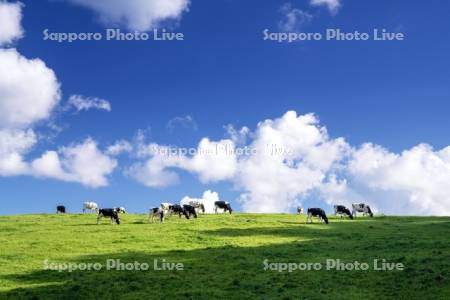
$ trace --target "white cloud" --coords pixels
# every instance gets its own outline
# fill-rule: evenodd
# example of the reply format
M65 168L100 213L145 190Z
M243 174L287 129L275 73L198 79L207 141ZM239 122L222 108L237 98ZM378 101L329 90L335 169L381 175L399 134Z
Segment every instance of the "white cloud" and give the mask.
M164 187L178 183L179 179L177 173L172 169L181 169L195 174L199 176L200 181L205 183L229 179L233 177L236 171L236 157L234 153L234 143L230 140L222 140L217 142L213 142L204 137L200 142L196 149L185 149L174 147L160 145L153 143L147 145L141 144L137 144L137 156L143 158L147 158L146 162L140 162L136 163L126 171L126 174L136 179L140 182L147 186L154 187Z
M10 176L21 175L27 173L28 168L27 164L24 160L23 155L25 154L36 144L37 140L35 133L31 129L27 130L11 129L0 130L0 176Z
M146 186L160 188L169 186L178 183L179 179L177 173L167 169L169 166L178 164L175 162L180 158L176 157L171 157L167 155L154 155L153 157L144 162L139 162L134 164L127 170L126 170L125 174L135 179ZM166 147L155 146L162 149Z
M245 126L240 129L236 129L232 124L228 124L228 125L224 127L226 131L228 137L233 141L235 145L241 146L246 144L247 143L247 139L250 138L251 133L249 128Z
M325 6L331 13L335 14L340 9L341 5L341 4L340 0L311 0L310 3L311 5L316 6Z
M109 155L116 156L123 153L128 153L132 152L133 149L133 145L129 142L125 140L119 140L114 143L107 148L106 153Z
M106 100L96 97L85 97L81 95L71 95L68 100L66 109L70 109L68 108L73 107L79 112L80 111L87 111L91 109L103 110L107 111L111 111L111 107L110 103Z
M15 49L0 50L0 128L26 128L39 121L49 118L53 110L60 100L60 94L59 83L53 71L46 66L44 62L39 59L28 59L19 54Z
M236 138L215 142L204 138L196 149L197 153L192 155L180 154L179 149L155 144L143 144L139 146L140 159L144 161L137 164L140 181L149 186L157 186L161 187L177 183L179 179L176 170L184 170L197 175L202 182L231 181L241 193L240 198L244 210L248 212L287 212L309 197L319 198L330 204L342 204L350 206L352 203L363 202L370 204L376 211L387 214L450 215L450 202L448 198L450 191L450 146L440 150L433 150L431 146L422 144L399 153L391 152L381 146L368 143L358 147L352 147L343 138L330 138L325 127L321 126L316 116L312 114L299 115L291 110L278 119L261 121L253 133L243 130L245 136L251 138L245 146L248 151L240 154L234 141L241 140L239 130L228 128L229 134ZM230 149L219 155L210 149ZM198 153L210 153L203 157Z
M203 194L201 198L192 198L188 196L183 197L181 201L180 202L181 205L185 204L189 204L190 201L195 201L203 204L205 208L205 213L210 214L215 213L215 203L216 201L220 201L219 194L210 190L206 190Z
M22 12L22 5L20 2L12 3L0 0L0 46L8 45L19 39L23 36L23 30L21 26Z
M128 29L132 30L147 31L160 26L163 22L172 21L178 21L184 12L188 11L190 0L130 0L126 1L120 0L66 0L72 3L88 8L96 12L99 16L102 23L110 25L119 25L124 26Z
M314 17L308 13L294 7L293 7L291 3L287 3L282 5L280 9L280 13L282 14L282 18L278 24L280 30L288 32L299 31L302 25L310 22Z
M192 116L188 115L187 116L181 117L176 117L170 120L169 121L167 124L167 128L172 131L178 126L180 126L184 128L191 128L192 130L196 130L199 128L198 127L195 121Z
M336 167L349 148L343 139L330 139L325 128L319 126L317 118L311 114L299 116L292 111L287 113L278 119L265 121L258 124L254 139L250 147L256 150L255 154L240 160L239 165L239 175L235 183L245 191L241 196L244 210L254 212L274 212L287 211L296 206L299 200L321 184L329 171Z
M367 200L371 202L379 211L400 214L425 214L450 215L450 202L448 197L450 190L450 147L435 151L428 144L420 144L399 154L393 153L380 146L371 144L365 144L354 152L348 166L348 175L352 182L349 188L352 192L358 192L365 195Z
M60 148L58 152L52 151L48 151L42 156L31 163L31 174L35 176L52 178L72 182L77 182L90 187L102 187L108 185L108 176L113 172L117 165L117 161L99 150L96 141L87 138L84 142L70 146Z
M82 143L66 147L62 147L57 151L47 151L39 158L29 161L25 159L39 140L33 128L38 122L48 121L61 99L60 85L53 71L40 59L27 59L14 49L0 49L0 176L12 176L25 175L57 179L65 181L76 182L92 187L104 186L108 184L108 177L116 167L118 162L99 150L94 140L88 139ZM0 44L9 43L23 35L20 25L21 15L21 4L11 4L0 0ZM109 102L95 98L83 99L75 95L69 102L80 110L95 107L110 110Z

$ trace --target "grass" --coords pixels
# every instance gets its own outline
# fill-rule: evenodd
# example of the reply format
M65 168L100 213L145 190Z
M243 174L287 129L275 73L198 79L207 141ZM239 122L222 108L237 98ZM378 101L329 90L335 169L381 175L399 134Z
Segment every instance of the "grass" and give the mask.
M110 225L108 220L97 226L94 215L32 215L0 217L0 299L266 299L450 299L450 219L445 217L395 217L359 218L353 221L330 218L330 224L304 224L305 217L285 214L260 214L206 215L190 221L173 216L164 224L148 224L145 215L122 215L122 225ZM264 270L263 261L276 262L317 262L322 264L329 258L349 262L357 261L369 263L372 267L366 271L340 271L332 270L283 272ZM149 271L124 271L110 270L61 272L43 269L45 259L57 263L104 263L108 259L119 259L123 262L149 263ZM374 271L372 261L377 258L404 264L404 271ZM153 259L184 264L184 271L153 271Z

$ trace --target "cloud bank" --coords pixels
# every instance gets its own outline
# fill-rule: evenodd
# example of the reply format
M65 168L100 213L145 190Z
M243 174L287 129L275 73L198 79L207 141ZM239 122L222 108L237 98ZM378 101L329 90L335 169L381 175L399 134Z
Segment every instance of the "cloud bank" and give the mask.
M450 202L447 196L450 191L450 147L439 150L435 150L427 144L421 144L400 153L393 153L381 146L368 143L360 146L352 146L342 138L333 138L329 136L326 127L322 126L314 114L299 115L293 111L289 111L279 118L266 120L257 124L256 129L252 132L246 127L240 130L229 127L230 139L212 141L206 138L202 139L193 153L183 153L182 149L155 144L140 143L140 161L134 164L128 171L128 175L150 187L165 187L179 183L178 170L186 171L196 175L202 183L226 181L232 182L237 190L241 191L239 199L244 210L248 212L288 212L310 197L318 198L329 204L341 204L350 205L356 202L367 202L377 211L390 214L450 215ZM237 141L246 143L238 147Z

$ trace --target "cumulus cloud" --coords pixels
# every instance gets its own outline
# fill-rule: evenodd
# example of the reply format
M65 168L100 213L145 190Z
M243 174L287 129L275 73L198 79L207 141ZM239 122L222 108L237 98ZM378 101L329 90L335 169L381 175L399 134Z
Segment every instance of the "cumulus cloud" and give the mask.
M187 11L191 0L130 0L126 1L120 0L98 0L94 1L88 0L65 0L75 4L88 8L96 12L101 20L104 24L125 26L129 30L147 31L159 27L163 22L180 20L183 13Z
M108 185L108 177L117 166L117 161L99 150L96 142L91 139L87 139L81 143L66 147L62 147L57 151L48 151L39 158L35 160L31 163L31 168L30 172L33 176L52 178L72 182L77 182L90 187L102 187Z
M338 167L338 163L348 150L348 146L342 138L330 139L325 128L320 126L316 117L311 114L299 116L291 110L278 119L265 121L258 124L254 139L250 147L255 150L253 154L240 160L239 165L239 173L236 184L245 192L240 196L244 210L255 212L270 212L287 211L295 206L307 193L320 186L327 173Z
M234 143L227 139L214 142L205 138L201 140L196 149L189 149L160 145L154 143L146 144L138 144L137 149L137 156L147 160L144 162L139 162L134 164L127 170L126 174L136 179L147 186L152 187L164 187L178 183L179 179L177 174L174 169L184 170L192 173L198 175L201 182L206 183L229 179L233 177L236 171L237 164Z
M12 43L23 36L23 30L21 25L22 13L22 4L19 2L11 3L1 0L0 3L0 46L8 45Z
M352 193L357 192L362 195L377 208L381 211L389 211L389 213L402 214L408 213L421 215L425 214L446 215L450 214L450 202L448 198L450 187L448 183L450 179L450 147L435 151L430 145L420 144L401 153L393 153L378 145L368 143L355 150L349 162L348 169L348 175L352 182L348 188Z
M39 59L27 59L20 54L14 49L0 49L0 128L25 128L30 126L39 121L49 118L53 110L60 100L60 85L53 71L47 67L43 61Z
M111 105L107 100L96 97L87 97L80 95L71 95L66 105L66 109L69 109L71 107L75 108L78 112L81 111L87 111L93 109L109 111L111 111Z
M247 139L249 138L251 133L249 128L245 126L239 129L236 129L232 124L228 124L228 125L224 127L226 131L226 135L233 141L235 145L241 146L246 144L247 143Z
M248 212L288 212L310 197L320 199L329 204L343 204L349 206L353 203L365 202L372 206L376 211L388 214L450 215L450 202L448 198L450 191L450 146L440 150L435 150L427 144L421 144L400 153L394 153L381 146L368 143L356 147L349 144L342 138L332 138L314 114L298 115L292 110L279 118L266 120L259 123L252 133L249 129L237 130L232 127L227 127L228 133L232 138L215 142L205 138L201 140L194 154L179 153L180 149L156 144L140 144L140 152L142 161L136 164L133 170L141 182L149 186L163 187L179 182L177 170L187 171L197 175L202 182L228 181L233 183L236 189L241 192L239 199L244 210ZM228 149L219 155L213 149ZM244 144L241 135L246 137ZM242 143L238 149L237 142ZM209 153L205 157L201 153Z
M311 5L316 6L325 6L330 12L334 14L337 13L341 6L341 4L340 0L311 0L310 3Z
M279 21L278 26L280 30L288 32L299 31L302 25L310 22L314 17L308 13L301 10L297 8L293 7L291 3L283 4L279 10L283 18Z
M27 173L28 169L27 163L24 160L23 155L27 153L36 143L37 139L34 131L30 129L26 130L12 129L2 129L0 132L0 176L10 176L21 175Z
M180 202L181 205L188 204L192 201L201 203L204 205L205 209L205 213L210 214L215 213L214 208L215 210L215 202L221 200L218 193L210 190L206 190L203 194L201 198L192 198L188 196L183 197L181 201Z
M40 122L48 121L61 99L60 85L54 72L40 59L29 59L23 56L14 49L0 49L0 176L14 176L23 175L50 178L71 182L77 182L90 187L100 187L108 184L108 177L116 167L117 161L98 149L96 142L92 139L88 139L81 143L65 147L61 147L56 151L47 151L40 157L33 160L26 159L39 140L33 128ZM20 23L21 17L21 4L14 4L0 1L0 44L7 44L23 35ZM93 98L83 98L79 96L73 96L69 102L79 110L92 108L92 107L110 110L109 103L101 99Z

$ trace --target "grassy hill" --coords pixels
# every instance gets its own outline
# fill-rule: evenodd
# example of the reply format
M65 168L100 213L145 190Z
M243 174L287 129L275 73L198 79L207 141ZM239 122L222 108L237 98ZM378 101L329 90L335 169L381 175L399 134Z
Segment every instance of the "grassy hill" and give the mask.
M444 299L450 299L450 219L434 217L394 217L360 218L354 221L331 218L330 224L304 224L305 216L282 214L263 214L206 215L190 221L173 216L164 224L148 224L145 215L122 215L122 225L110 225L108 220L97 226L94 215L69 215L33 215L0 217L0 299L157 299L161 298L216 299ZM271 263L318 263L324 266L321 270L283 272L265 269L264 261ZM346 263L356 261L369 264L371 269L364 271L325 270L326 259L338 259ZM103 264L103 269L86 271L76 270L71 272L43 269L47 258L47 264L56 263L63 267L62 263ZM148 263L150 269L146 271L106 270L105 266L108 259L119 259L124 263ZM405 267L403 271L373 271L373 259L385 259L391 262L402 263ZM159 262L183 263L184 271L153 270L155 258Z

